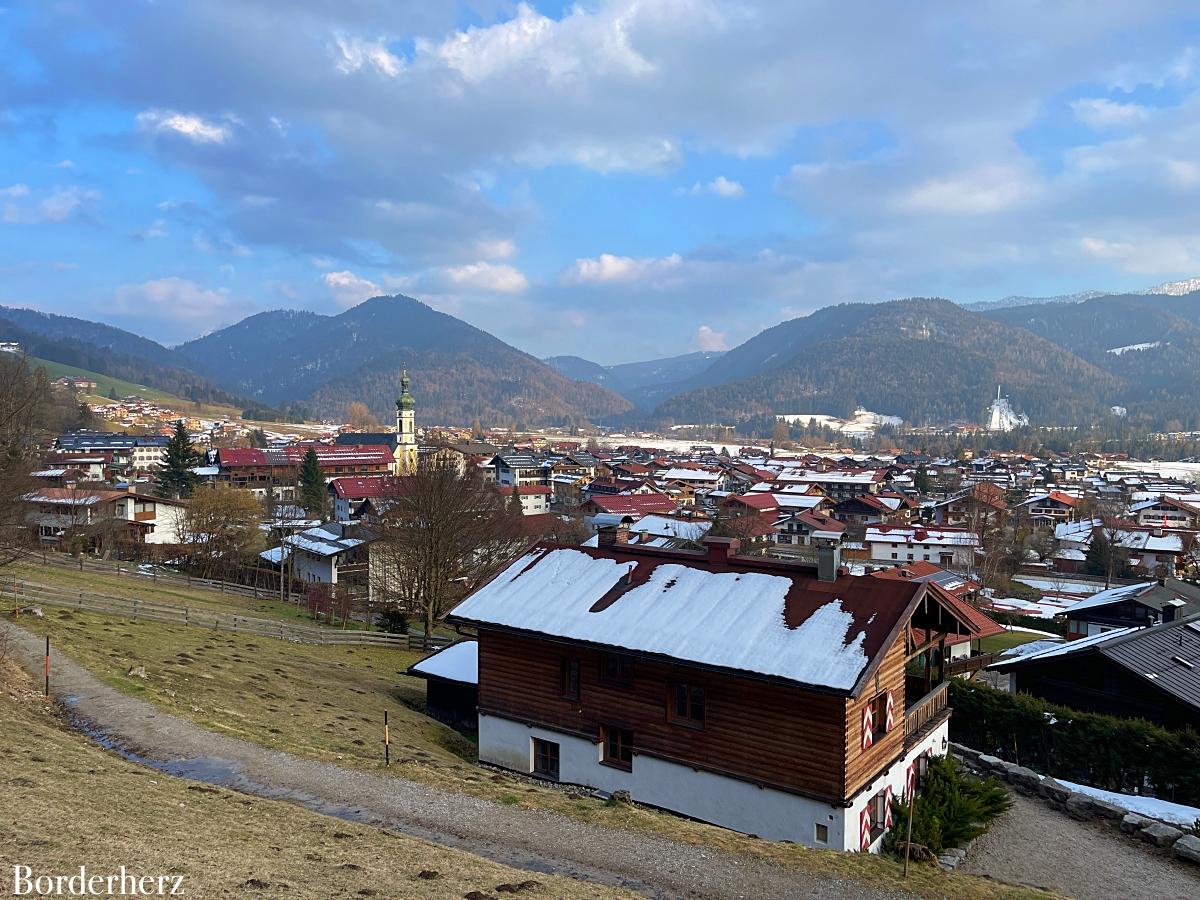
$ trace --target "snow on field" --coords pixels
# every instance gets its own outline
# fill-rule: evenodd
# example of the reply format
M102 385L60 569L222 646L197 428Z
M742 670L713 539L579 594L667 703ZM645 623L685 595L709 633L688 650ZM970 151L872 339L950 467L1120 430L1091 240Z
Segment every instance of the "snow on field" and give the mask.
M990 605L997 612L1010 612L1042 618L1050 619L1059 614L1077 602L1078 598L1072 597L1068 598L1048 596L1043 596L1040 601L1029 601L1014 597L990 598Z
M1038 590L1050 592L1057 594L1075 594L1081 597L1094 594L1104 590L1103 584L1084 581L1075 581L1051 577L1043 577L1023 575L1016 575L1013 580Z
M1112 803L1138 814L1182 826L1190 826L1200 819L1200 808L1182 805L1155 798L1124 794L1107 791L1090 786L1071 783L1060 779L1056 779L1064 786L1074 791Z
M1128 352L1144 351L1160 347L1162 342L1157 341L1155 342L1141 343L1108 349L1107 353L1119 356L1123 355Z

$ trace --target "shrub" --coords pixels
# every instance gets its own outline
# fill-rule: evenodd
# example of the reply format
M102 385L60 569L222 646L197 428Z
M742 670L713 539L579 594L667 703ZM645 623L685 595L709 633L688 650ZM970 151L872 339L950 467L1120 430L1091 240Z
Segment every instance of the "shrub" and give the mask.
M392 608L380 613L377 623L387 632L393 634L408 634L410 623L409 615L401 610Z
M913 809L912 844L926 847L936 854L948 848L961 846L985 832L989 824L1013 804L1004 785L992 778L980 780L967 776L951 757L931 761L921 793L917 795ZM908 804L898 799L893 799L893 826L885 840L884 849L890 852L902 851L907 834Z
M1184 804L1200 804L1200 738L1191 728L1173 731L1148 722L1075 710L1020 693L1001 692L982 683L950 679L950 702L954 712L949 725L952 740L1058 778L1118 792L1144 792L1150 787L1156 796Z

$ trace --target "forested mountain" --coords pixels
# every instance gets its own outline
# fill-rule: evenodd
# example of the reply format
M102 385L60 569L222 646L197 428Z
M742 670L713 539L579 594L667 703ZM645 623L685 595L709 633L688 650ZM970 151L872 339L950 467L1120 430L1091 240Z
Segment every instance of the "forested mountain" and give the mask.
M1040 336L939 299L910 299L878 304L852 304L830 307L770 328L721 357L691 381L696 387L663 403L655 410L657 418L681 422L732 422L773 414L810 412L847 416L858 405L916 423L977 420L999 384L1034 422L1073 422L1102 415L1123 387L1119 378Z
M536 424L550 422L581 422L626 411L631 404L605 388L573 381L533 357L464 322L404 296L374 298L334 316L286 311L263 313L183 345L179 349L196 369L229 388L270 403L299 400L319 415L340 417L349 401L362 400L385 422L392 421L401 371L408 368L424 422L468 423L477 418L490 423Z
M1119 403L1127 407L1131 416L1166 425L1173 420L1188 428L1200 427L1197 409L1200 404L1200 292L1183 295L1143 294L1099 297L1079 304L1027 306L988 311L988 317L1037 333L1123 380Z
M603 385L627 398L640 408L651 408L663 399L680 391L689 379L705 369L716 359L723 355L723 351L698 351L678 356L639 362L604 366L576 356L549 357L545 362L569 378Z
M163 364L123 350L117 347L142 347L160 359L173 359L172 351L144 338L108 326L62 316L48 316L38 313L10 318L15 313L25 314L31 311L0 308L0 341L18 341L28 355L147 386L191 400L245 406L241 398L188 369ZM112 341L102 346L69 336L72 331ZM58 336L53 336L17 325L13 318L51 330ZM269 416L271 410L260 410Z
M174 369L188 369L187 361L176 352L152 340L107 324L71 317L20 308L0 307L0 316L24 330L55 340L67 340L110 350L127 357L133 357Z

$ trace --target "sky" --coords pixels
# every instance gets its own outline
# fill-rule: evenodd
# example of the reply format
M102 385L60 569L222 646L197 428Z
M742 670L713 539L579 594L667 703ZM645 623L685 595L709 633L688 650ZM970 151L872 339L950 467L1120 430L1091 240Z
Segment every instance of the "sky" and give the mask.
M1200 7L1186 2L975 0L971 3L652 0L530 3L406 0L0 1L0 302L108 322L172 345L268 309L303 308L333 315L375 294L406 293L536 355L574 354L607 364L734 346L773 324L834 303L939 295L962 302L1096 289L1128 291L1200 274Z

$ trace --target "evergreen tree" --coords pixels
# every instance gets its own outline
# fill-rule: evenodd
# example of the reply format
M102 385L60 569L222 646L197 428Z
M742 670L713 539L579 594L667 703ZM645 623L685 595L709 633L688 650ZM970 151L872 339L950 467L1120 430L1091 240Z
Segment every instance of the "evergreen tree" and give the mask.
M930 480L927 472L924 467L919 467L915 469L913 481L914 487L920 495L925 495L929 493L930 487Z
M196 478L191 468L199 463L199 456L193 448L182 420L177 420L175 430L166 448L163 464L158 476L155 492L162 497L179 499L191 496Z
M327 492L325 476L320 466L315 448L310 445L305 455L300 469L299 480L299 497L301 504L308 513L324 517L327 503Z

